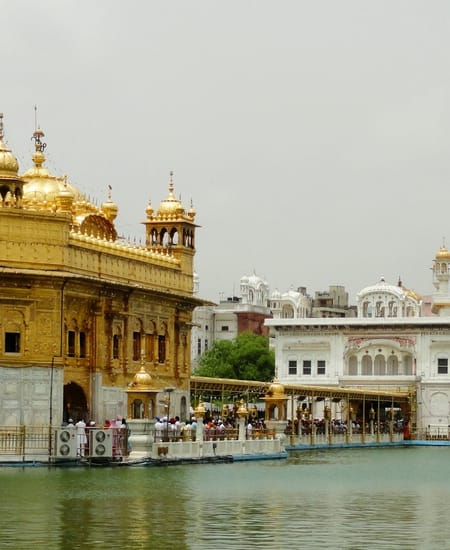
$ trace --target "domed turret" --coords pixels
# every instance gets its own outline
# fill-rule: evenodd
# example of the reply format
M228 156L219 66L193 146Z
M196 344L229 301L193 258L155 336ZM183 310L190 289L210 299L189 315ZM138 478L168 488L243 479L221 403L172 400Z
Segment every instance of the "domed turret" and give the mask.
M165 200L161 201L157 214L158 216L166 218L177 217L184 214L185 210L181 202L175 198L173 191L174 191L173 176L173 172L170 172L169 192L168 196Z
M31 207L37 209L51 210L54 207L59 208L60 204L64 204L63 209L66 210L67 204L70 195L73 202L80 199L81 194L72 186L67 182L67 176L60 177L52 175L43 165L46 159L44 152L47 145L41 140L45 135L41 128L37 128L34 132L32 138L35 143L35 151L32 157L34 166L27 170L22 177L25 182L24 189L24 208Z
M388 284L382 276L378 283L364 288L357 295L357 299L358 317L362 317L366 318L371 317L391 318L400 317L417 317L421 315L421 299L419 295L413 291L403 286L400 279L397 285Z
M112 189L109 185L108 200L102 204L101 209L102 211L105 215L108 220L112 222L116 219L118 212L118 208L117 204L112 201L112 194L111 196Z
M154 211L153 207L152 206L150 199L149 201L145 211L146 213L147 219L151 219L153 215Z
M192 199L191 201L190 208L188 212L188 216L193 220L194 220L196 213L195 208L194 210Z
M23 181L18 174L19 167L17 159L13 154L10 149L7 148L3 140L4 139L3 126L3 113L0 113L0 196L3 206L21 206L21 202L23 193Z
M2 119L4 114L0 113L0 179L2 180L13 177L18 177L18 173L19 167L18 162L16 158L13 154L10 149L7 148L3 140L3 126Z
M450 260L450 251L443 245L442 245L439 250L436 254L435 259L439 261L444 260Z
M143 365L142 365L138 373L136 373L133 379L133 386L134 386L140 389L145 389L151 387L153 382L151 376L146 371Z
M275 380L270 386L268 392L272 397L284 397L285 395L284 386Z

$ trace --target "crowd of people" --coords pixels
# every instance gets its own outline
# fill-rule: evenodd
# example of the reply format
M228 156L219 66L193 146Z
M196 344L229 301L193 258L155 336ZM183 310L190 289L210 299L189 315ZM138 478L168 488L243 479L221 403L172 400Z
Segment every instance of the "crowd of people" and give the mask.
M294 419L294 426L289 419L284 433L291 435L309 435L313 432L318 435L326 435L326 421L324 418L318 419ZM370 433L372 428L374 433L390 433L391 429L395 433L402 433L404 430L404 420L400 418L392 421L392 423L388 420L378 422L374 421L371 429L370 420L365 422L365 433ZM349 423L345 420L332 418L329 423L329 433L334 435L341 434L346 434L349 430ZM363 432L363 419L356 419L351 421L352 434L358 434Z
M115 419L110 420L106 419L103 425L98 425L94 420L90 420L87 424L84 419L80 417L75 424L73 419L70 417L64 427L74 429L76 434L77 444L77 454L81 457L87 457L91 455L90 450L91 440L90 435L91 431L100 429L112 431L112 451L113 457L120 456L128 456L131 450L129 439L130 432L125 418L119 416Z
M177 416L169 418L165 416L163 417L155 417L154 432L154 439L156 442L167 441L195 441L197 432L197 420L195 416L192 416L183 421ZM231 417L222 418L221 415L206 413L203 423L204 433L203 438L205 441L214 440L237 439L238 435L238 427L235 419ZM250 418L246 426L246 435L247 439L258 437L266 431L266 427L263 418Z

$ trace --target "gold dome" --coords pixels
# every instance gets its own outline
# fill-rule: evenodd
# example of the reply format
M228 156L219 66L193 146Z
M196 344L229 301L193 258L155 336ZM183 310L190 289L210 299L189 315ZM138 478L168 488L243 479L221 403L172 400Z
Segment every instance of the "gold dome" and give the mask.
M185 213L185 210L182 204L179 200L175 198L173 191L174 191L173 176L173 172L171 172L170 175L169 190L169 194L167 198L161 202L157 214L161 217L176 217Z
M192 219L194 219L196 214L196 212L193 206L192 199L191 201L190 208L188 212L188 216Z
M442 245L439 250L436 254L435 258L437 259L435 260L450 260L450 251L443 245Z
M28 205L40 206L45 205L49 208L57 202L58 198L68 198L68 192L73 198L73 200L78 199L81 195L76 189L67 182L67 177L58 177L50 174L48 170L43 165L45 158L44 151L47 145L40 140L46 134L38 127L33 134L32 138L35 142L35 151L32 157L34 166L25 172L22 177L25 182L23 202L25 207Z
M0 138L0 179L10 179L12 175L12 177L17 177L19 168L18 161L12 153L6 146Z
M146 213L147 219L151 219L153 215L154 211L154 210L151 204L151 203L150 199L149 202L147 206L145 211Z
M33 134L32 138L35 142L35 151L32 158L34 165L21 177L25 183L23 190L23 207L36 210L57 211L69 213L72 217L72 229L77 232L100 239L111 241L117 241L117 232L112 221L117 217L118 207L111 199L110 193L107 201L100 208L95 205L82 193L75 187L68 183L67 176L59 177L52 175L43 165L45 158L44 151L47 145L41 141L45 133L38 127Z
M110 185L109 187L108 200L102 204L101 209L101 210L105 215L108 220L112 222L116 219L118 212L118 208L117 204L112 201L112 198L111 193L112 189Z
M285 394L284 387L283 385L275 381L270 385L268 393L270 393L273 397L280 396L284 396Z
M13 154L10 149L7 148L3 140L4 139L3 128L3 113L0 113L0 180L6 179L11 180L11 178L18 179L18 173L19 167L18 162L16 158Z
M136 388L143 389L150 388L152 385L152 379L150 375L146 371L143 365L142 365L139 372L134 376L133 381L133 386L138 387Z

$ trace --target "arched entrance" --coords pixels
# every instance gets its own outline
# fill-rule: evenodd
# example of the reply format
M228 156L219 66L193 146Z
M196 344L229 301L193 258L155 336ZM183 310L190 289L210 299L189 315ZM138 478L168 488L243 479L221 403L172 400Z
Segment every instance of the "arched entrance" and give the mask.
M78 419L82 418L86 421L88 421L88 409L86 397L83 388L73 381L64 386L64 404L63 421L67 422L70 417L76 422Z

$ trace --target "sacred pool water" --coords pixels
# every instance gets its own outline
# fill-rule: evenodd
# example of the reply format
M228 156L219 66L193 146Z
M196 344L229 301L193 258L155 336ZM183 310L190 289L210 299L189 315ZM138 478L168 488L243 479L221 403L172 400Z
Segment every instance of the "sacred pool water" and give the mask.
M315 549L365 549L370 548L441 549L450 547L450 447L434 448L349 449L298 452L286 460L255 461L230 464L117 468L78 468L14 467L0 468L0 547L19 549L98 549L102 548L165 549Z

